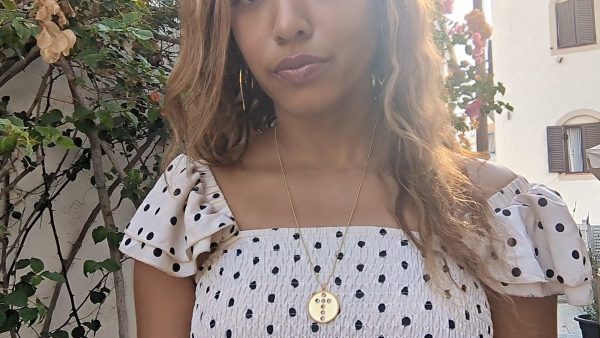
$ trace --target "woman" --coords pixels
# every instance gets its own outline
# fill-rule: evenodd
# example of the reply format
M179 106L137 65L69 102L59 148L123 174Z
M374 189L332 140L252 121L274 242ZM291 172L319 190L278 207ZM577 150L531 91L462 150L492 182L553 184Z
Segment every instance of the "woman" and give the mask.
M442 63L432 39L431 17L433 5L427 0L206 0L182 2L182 52L168 82L165 112L174 136L163 162L163 173L127 226L120 250L135 259L134 282L138 337L556 337L556 294L566 294L571 304L589 304L591 271L584 244L561 196L546 186L535 184L501 166L477 160L462 153L454 140L450 120L439 84Z

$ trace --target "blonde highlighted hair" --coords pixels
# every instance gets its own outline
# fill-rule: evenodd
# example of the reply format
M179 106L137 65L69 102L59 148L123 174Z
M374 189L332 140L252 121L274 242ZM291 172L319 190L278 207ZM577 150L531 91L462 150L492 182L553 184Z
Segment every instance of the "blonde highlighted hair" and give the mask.
M378 63L385 75L380 102L389 148L388 167L400 189L396 198L395 212L400 226L419 248L425 258L425 268L435 281L440 276L435 256L445 261L447 256L480 280L494 280L484 265L486 259L502 254L493 252L492 242L503 237L501 230L493 226L492 214L482 193L466 174L465 164L475 156L460 147L455 138L451 115L446 104L442 75L444 61L433 40L436 5L433 0L386 0L383 50L377 51ZM248 111L242 111L239 92L238 73L243 61L235 47L231 33L231 0L193 1L185 0L181 3L181 48L179 58L167 83L164 110L172 136L163 159L162 168L181 152L214 166L235 164L243 155L251 132L271 128L275 117L271 99L255 84L254 94L247 103ZM419 234L417 239L406 225L403 209L409 205L417 216L415 225ZM439 249L433 243L444 243Z

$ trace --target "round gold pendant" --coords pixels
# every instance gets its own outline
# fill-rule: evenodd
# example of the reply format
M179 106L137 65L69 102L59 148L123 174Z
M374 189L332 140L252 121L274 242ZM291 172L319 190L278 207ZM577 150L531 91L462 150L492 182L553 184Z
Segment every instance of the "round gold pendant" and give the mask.
M312 294L308 304L308 311L310 318L319 323L327 323L335 319L340 312L340 308L339 303L335 295L325 290L321 290Z

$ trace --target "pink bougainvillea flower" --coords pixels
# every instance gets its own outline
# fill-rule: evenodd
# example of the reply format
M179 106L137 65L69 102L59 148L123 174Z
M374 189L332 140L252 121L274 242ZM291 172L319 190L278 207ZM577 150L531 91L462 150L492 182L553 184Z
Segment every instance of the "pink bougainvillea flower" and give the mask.
M444 14L449 14L453 13L454 9L454 0L440 0L440 6Z
M483 106L483 102L479 99L475 99L474 101L470 103L468 107L466 108L465 113L468 116L473 120L479 118L481 110Z

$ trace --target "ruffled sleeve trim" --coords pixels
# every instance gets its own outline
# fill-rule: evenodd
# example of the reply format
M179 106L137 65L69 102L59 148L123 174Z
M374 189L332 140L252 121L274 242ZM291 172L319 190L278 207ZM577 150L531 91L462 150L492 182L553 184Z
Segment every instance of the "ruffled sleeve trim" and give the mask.
M581 236L578 226L572 217L566 204L558 192L542 184L528 182L525 177L520 175L506 186L488 199L488 204L494 212L495 223L504 233L505 238L494 246L493 254L485 254L488 270L497 279L490 281L484 281L489 287L500 293L525 297L542 297L560 294L566 295L568 303L575 305L587 305L593 303L593 297L591 285L592 273L587 247Z
M198 270L196 259L198 255L204 252L214 252L223 241L236 234L235 222L214 177L207 165L192 160L186 154L179 154L168 166L151 189L124 230L124 236L118 249L126 255L153 266L172 276L183 277L194 275Z

